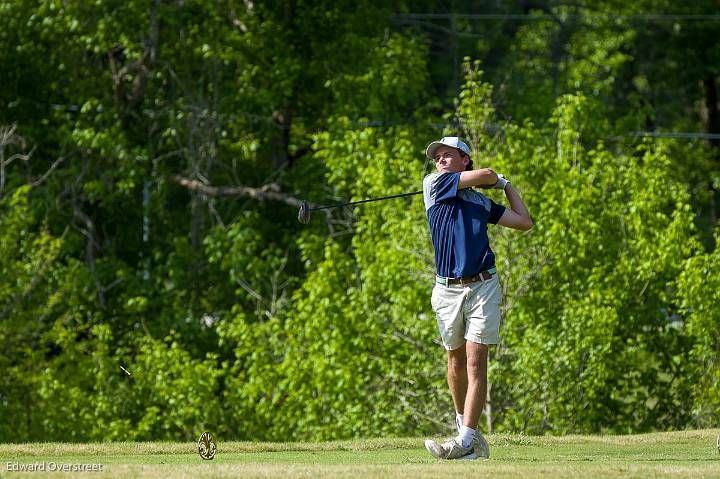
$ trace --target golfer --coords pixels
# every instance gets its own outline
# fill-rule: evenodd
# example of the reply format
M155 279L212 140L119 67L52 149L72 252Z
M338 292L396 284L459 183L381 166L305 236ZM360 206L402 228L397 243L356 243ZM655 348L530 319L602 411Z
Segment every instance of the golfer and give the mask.
M436 278L431 301L443 345L447 351L448 367L448 383L456 413L457 436L443 443L428 439L424 444L432 455L441 459L489 459L489 445L477 427L485 403L487 384L488 345L498 344L501 313L501 291L495 265L495 258L489 244L486 225L495 224L519 230L529 230L534 226L523 200L507 179L488 168L473 170L470 148L457 137L445 137L430 144L426 150L426 155L433 160L437 171L425 176L423 183L424 202L435 252ZM471 187L503 189L510 208L498 204Z

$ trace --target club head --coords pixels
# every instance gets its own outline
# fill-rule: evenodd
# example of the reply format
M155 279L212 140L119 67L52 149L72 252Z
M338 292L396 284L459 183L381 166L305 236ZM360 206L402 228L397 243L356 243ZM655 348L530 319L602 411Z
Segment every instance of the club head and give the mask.
M298 214L298 221L303 224L309 224L311 217L311 212L307 201L303 201L300 207Z

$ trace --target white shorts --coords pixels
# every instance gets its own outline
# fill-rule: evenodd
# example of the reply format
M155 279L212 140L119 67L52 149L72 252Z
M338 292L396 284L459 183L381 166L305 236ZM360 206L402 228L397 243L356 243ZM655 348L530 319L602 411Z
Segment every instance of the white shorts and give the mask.
M435 313L440 334L444 347L448 350L454 350L464 345L466 340L481 344L497 344L499 340L499 330L501 318L501 311L502 295L498 275L493 273L492 278L463 285L445 285L436 283L433 289L431 301L432 307Z

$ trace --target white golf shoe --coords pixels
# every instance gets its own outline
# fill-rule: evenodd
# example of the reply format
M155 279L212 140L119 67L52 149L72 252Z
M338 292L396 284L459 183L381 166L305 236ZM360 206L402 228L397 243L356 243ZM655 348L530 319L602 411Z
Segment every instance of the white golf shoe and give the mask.
M485 460L490 459L490 449L488 443L481 432L477 430L473 439L473 446L478 458Z
M478 459L473 446L475 442L474 439L468 448L463 447L458 438L452 438L441 444L433 440L429 439L425 441L425 447L436 459Z
M441 443L430 439L425 441L425 447L433 456L439 459L476 459L487 460L490 456L490 449L488 443L480 431L477 430L469 447L465 448L462 445L458 437L453 438Z

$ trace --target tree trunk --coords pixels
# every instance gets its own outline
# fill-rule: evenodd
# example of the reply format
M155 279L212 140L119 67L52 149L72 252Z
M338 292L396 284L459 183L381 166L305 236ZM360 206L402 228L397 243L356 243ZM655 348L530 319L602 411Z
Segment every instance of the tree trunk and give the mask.
M718 109L718 101L717 84L713 75L709 74L703 82L705 93L705 106L703 114L703 119L706 133L716 135L720 134L720 113ZM708 146L715 148L720 148L720 138L714 137L706 140Z
M717 83L713 74L710 72L703 82L705 93L705 102L702 114L705 132L713 136L706 138L706 144L711 149L711 154L716 161L720 163L720 137L716 136L720 134L720 112L718 106L718 100ZM708 185L710 192L709 212L708 213L711 229L716 224L718 219L717 212L718 191L716 191L713 183L711 180Z
M272 116L273 124L276 128L271 139L271 150L272 162L276 169L284 167L290 160L289 155L291 112L287 109L273 111Z

